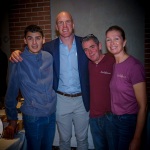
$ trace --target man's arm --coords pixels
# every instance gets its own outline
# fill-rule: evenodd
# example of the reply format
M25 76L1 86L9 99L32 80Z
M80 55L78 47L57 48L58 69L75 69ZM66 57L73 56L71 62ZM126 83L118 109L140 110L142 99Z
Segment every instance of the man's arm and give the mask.
M7 91L5 97L5 111L7 118L8 122L9 122L8 126L4 129L3 136L4 138L9 139L13 139L15 134L18 130L17 125L18 116L18 112L16 107L18 102L16 98L17 98L19 89L19 82L18 77L19 79L17 68L18 64L14 64L10 62L9 65L9 76L8 81L9 79Z
M9 60L13 63L17 62L21 62L23 60L21 56L20 55L22 52L20 50L16 50L12 52L10 58L9 56Z

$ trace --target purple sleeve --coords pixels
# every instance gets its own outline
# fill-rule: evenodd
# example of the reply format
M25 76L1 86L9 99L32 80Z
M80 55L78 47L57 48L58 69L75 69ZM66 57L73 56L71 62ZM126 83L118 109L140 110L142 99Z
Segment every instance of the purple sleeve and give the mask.
M132 67L131 76L131 81L133 85L141 82L145 82L145 70L143 66L141 66L143 65L138 63L136 64Z

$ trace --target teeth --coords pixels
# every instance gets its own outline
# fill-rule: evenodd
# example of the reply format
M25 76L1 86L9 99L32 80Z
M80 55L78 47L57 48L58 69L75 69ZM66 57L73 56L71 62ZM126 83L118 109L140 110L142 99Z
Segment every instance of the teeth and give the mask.
M111 47L112 50L116 49L116 47Z

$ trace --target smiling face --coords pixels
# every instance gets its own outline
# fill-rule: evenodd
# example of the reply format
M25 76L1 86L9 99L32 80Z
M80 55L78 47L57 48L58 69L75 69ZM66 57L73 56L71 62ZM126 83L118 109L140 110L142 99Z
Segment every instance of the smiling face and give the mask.
M71 15L67 12L62 12L58 14L56 20L56 29L59 33L61 37L65 38L69 37L73 34L74 26L73 20Z
M109 52L113 54L115 56L119 56L121 54L125 53L125 49L126 43L125 34L123 30L121 30L123 29L117 26L113 26L109 28L106 32L106 46Z
M31 53L35 53L35 54L39 52L41 50L42 46L45 41L45 39L40 32L27 32L26 37L24 39L24 43L28 45L29 50Z
M101 43L95 43L93 39L90 39L90 40L82 42L82 46L87 57L92 61L97 64L97 62L99 62L101 54L101 51L100 51L102 47Z

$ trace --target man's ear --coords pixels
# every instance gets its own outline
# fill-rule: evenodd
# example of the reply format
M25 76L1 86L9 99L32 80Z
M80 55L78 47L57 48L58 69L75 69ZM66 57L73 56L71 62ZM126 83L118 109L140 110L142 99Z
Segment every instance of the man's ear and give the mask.
M24 43L27 44L26 38L24 38Z
M74 31L74 26L75 26L73 22L73 29Z
M99 50L102 50L102 44L103 43L99 42Z
M58 26L56 24L55 27L56 31L58 31Z
M45 37L43 37L43 45L45 42Z

